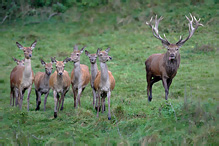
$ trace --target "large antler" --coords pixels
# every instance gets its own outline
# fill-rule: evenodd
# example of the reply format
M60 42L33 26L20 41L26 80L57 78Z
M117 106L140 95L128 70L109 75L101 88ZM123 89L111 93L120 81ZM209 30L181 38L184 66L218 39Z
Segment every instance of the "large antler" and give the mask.
M189 33L188 37L183 40L182 41L182 37L180 35L180 40L175 44L178 46L182 46L187 40L191 38L195 31L199 26L204 26L204 25L200 23L199 24L200 20L201 19L197 20L196 17L191 15L191 14L190 12L191 20L186 16L185 16L189 22L188 24L189 28ZM195 21L195 27L193 27L193 18Z
M167 39L164 33L164 38L166 39L164 39L159 35L158 31L158 27L159 23L163 18L162 15L157 21L157 14L155 17L155 24L153 27L152 23L153 17L151 17L150 22L146 22L146 24L150 26L152 29L153 34L157 39L161 40L163 45L168 45L166 46L170 45L170 43Z

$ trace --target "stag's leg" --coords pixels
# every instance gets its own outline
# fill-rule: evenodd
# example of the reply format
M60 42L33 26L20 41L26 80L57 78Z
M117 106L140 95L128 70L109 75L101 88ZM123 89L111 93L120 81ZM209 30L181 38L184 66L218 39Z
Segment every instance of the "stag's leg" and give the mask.
M167 82L167 78L162 78L163 87L165 88L165 99L168 100L168 96L169 92Z
M38 93L36 89L35 88L36 100L36 108L38 104Z
M76 94L77 92L76 91L78 90L74 89L73 85L72 84L72 88L74 99L74 108L76 108Z
M160 81L160 77L155 77L151 80L150 85L150 96L152 100L152 88L153 84L159 81Z
M92 88L93 96L93 107L95 110L95 105L96 93L94 89L95 88Z
M150 73L146 72L147 88L147 93L149 103L152 99L152 95L150 94L151 88L151 81L152 75Z
M168 91L169 89L169 88L172 82L172 79L168 79L167 81Z
M57 118L57 108L58 100L58 96L56 95L58 95L56 91L54 89L53 93L54 99L54 105L55 103L54 110L54 118Z
M35 110L38 111L36 110L40 110L41 98L41 93L35 90L36 92L37 97L36 98L37 102L36 100L37 106Z
M10 94L10 105L13 106L14 106L14 102L13 89L11 89ZM12 97L13 99L13 105L12 102Z
M29 112L29 101L31 92L32 84L28 89L27 102L27 109ZM41 100L40 101L41 103Z
M108 120L111 120L110 105L110 101L111 91L109 91L107 92L108 104Z
M80 106L80 97L82 92L82 88L78 88L78 93L76 103L76 108L78 107L78 103Z
M49 94L50 89L45 95L44 104L44 111L46 111L46 106L47 98Z

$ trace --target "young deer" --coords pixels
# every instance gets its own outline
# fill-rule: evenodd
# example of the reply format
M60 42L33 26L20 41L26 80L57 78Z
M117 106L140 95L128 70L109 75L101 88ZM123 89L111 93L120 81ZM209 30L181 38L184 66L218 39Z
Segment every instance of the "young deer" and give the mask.
M164 17L160 17L157 21L157 15L155 18L155 27L151 24L153 17L151 18L150 22L146 22L146 24L150 26L152 29L153 34L157 39L161 40L162 44L166 49L167 47L167 52L163 54L154 54L150 56L149 57L145 62L146 70L147 87L147 91L148 101L150 102L152 99L152 85L160 80L162 80L163 85L165 89L165 99L167 100L168 98L169 88L171 84L173 79L177 73L177 69L179 68L180 62L180 56L179 49L187 40L191 38L195 31L199 26L203 26L203 25L199 23L200 19L198 20L190 14L191 18L191 21L186 15L186 17L189 22L189 33L188 37L184 39L180 36L180 38L178 42L174 44L171 44L167 39L165 35L164 36L165 40L159 35L158 31L158 27L159 23L163 18ZM193 27L193 23L195 24L195 28ZM192 22L194 18L195 22Z
M49 83L50 76L52 72L53 68L52 63L45 63L41 58L41 63L45 68L45 72L38 72L35 76L34 82L35 86L36 100L36 109L34 110L38 110L40 109L41 99L41 95L45 94L44 105L44 112L46 109L46 104L48 95L50 90Z
M62 101L61 111L62 109L63 111L64 98L69 89L71 81L71 80L67 71L64 70L64 67L67 62L71 60L67 57L65 60L61 61L57 61L54 56L54 58L51 58L52 62L56 64L56 70L51 76L49 80L49 87L52 88L53 92L54 100L55 104L54 111L54 116L56 119L57 115L57 110L60 110L60 107ZM59 99L59 92L61 95L61 99Z
M21 60L15 59L17 58L12 57L13 59L16 63L18 65L24 66L25 59Z
M100 73L99 71L94 82L94 86L95 90L97 93L98 106L97 107L97 117L99 116L100 100L100 95L102 98L102 112L104 111L105 103L105 99L107 95L108 101L108 120L111 120L110 106L110 102L111 92L114 88L115 86L115 80L112 74L108 69L106 62L112 59L113 58L109 56L108 53L110 49L111 48L109 48L104 51L101 51L98 47L97 53L99 58L101 71Z
M99 71L97 65L96 60L98 56L97 57L97 53L95 54L91 54L86 50L85 49L85 53L89 58L91 65L91 81L90 81L93 94L93 108L95 108L96 93L95 89L94 88L94 81Z
M18 102L18 91L15 87L14 90L11 90L10 95L10 105L14 106L14 99L16 99L15 105L17 106ZM16 58L12 57L14 61L15 61L17 65L24 66L24 59L22 60L17 60ZM13 102L12 100L13 98Z
M74 63L74 68L71 73L71 80L72 88L74 96L74 107L77 108L79 103L80 106L80 98L81 94L87 85L90 81L90 75L88 66L84 65L85 64L80 64L80 55L82 54L85 47L84 47L80 50L79 51L77 45L75 45L73 52L71 54L71 61L75 62ZM77 96L77 100L76 98Z
M31 67L31 62L32 52L36 45L37 41L36 41L30 46L32 47L24 47L20 44L17 41L16 43L18 47L19 48L24 51L25 61L24 66L19 65L14 68L11 73L10 78L10 83L11 91L17 90L18 92L19 98L18 98L20 109L22 109L23 97L26 90L28 90L27 103L27 110L29 110L29 100L32 86L34 78L34 74Z

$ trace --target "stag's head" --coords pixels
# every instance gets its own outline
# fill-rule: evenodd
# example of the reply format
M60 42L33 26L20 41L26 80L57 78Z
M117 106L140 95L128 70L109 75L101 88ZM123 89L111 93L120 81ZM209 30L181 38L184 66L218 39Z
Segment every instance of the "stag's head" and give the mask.
M95 64L96 62L97 57L98 57L97 53L95 54L91 54L86 50L85 49L85 54L88 56L91 63L91 64Z
M70 58L66 57L68 58L66 58L62 61L57 61L54 56L54 59L52 56L51 59L52 63L55 63L56 65L56 70L58 75L61 76L63 75L64 71L65 64L69 61L70 61Z
M20 44L17 42L16 43L17 47L21 49L22 50L23 50L25 58L28 59L30 59L32 56L32 52L36 45L37 41L34 41L30 47L24 47Z
M186 16L185 15L186 19L190 22L188 23L189 29L189 33L188 37L184 39L180 36L180 38L178 42L174 44L171 44L167 39L164 33L164 38L161 37L158 32L159 32L158 30L159 22L163 19L162 15L158 20L156 15L155 19L155 23L154 27L152 24L153 16L150 21L145 23L150 26L152 29L153 34L157 39L161 40L162 44L167 50L167 52L166 53L169 60L175 60L179 54L179 49L187 40L191 38L195 31L199 26L203 26L203 24L199 23L200 21L200 19L198 20L193 16L190 13L191 19L191 20ZM193 22L195 25L195 27L193 27ZM195 22L192 21L195 20Z
M51 75L53 69L53 65L52 64L54 63L50 62L52 63L48 63L44 62L41 58L41 63L45 68L45 72L48 76Z
M75 45L72 53L71 54L71 58L70 56L72 62L73 61L75 63L79 61L80 61L80 56L83 52L85 47L84 47L80 50L78 50L78 46L76 45Z
M112 57L108 55L108 53L110 50L110 48L108 48L104 51L101 51L103 50L98 48L97 52L98 58L99 56L99 61L104 63L110 60L112 60Z

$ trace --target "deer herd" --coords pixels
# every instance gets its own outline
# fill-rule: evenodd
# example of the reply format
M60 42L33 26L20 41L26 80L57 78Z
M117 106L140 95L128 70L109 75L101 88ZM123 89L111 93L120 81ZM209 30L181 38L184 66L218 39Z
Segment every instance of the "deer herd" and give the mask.
M47 63L41 59L41 63L45 68L45 72L37 72L35 76L31 66L31 62L32 52L38 41L34 41L30 47L23 47L20 43L16 42L17 47L24 51L24 59L20 61L13 57L13 59L17 64L10 73L10 105L14 106L19 104L20 109L22 109L23 100L25 91L27 90L27 110L29 110L29 102L32 85L34 82L36 97L36 111L40 110L41 96L45 93L44 106L44 112L46 109L47 98L51 88L54 96L54 117L57 118L57 111L64 109L64 98L72 85L72 89L74 98L74 107L76 108L81 105L81 96L86 86L90 83L92 89L93 101L92 100L93 107L97 112L97 118L99 115L99 111L105 112L105 99L107 96L108 104L108 119L111 120L110 105L110 101L111 93L115 86L115 80L112 74L108 69L106 62L113 59L108 55L110 48L103 50L98 48L96 54L91 54L85 49L85 53L88 58L89 56L91 75L88 66L80 63L80 57L84 51L85 47L79 49L77 45L75 45L70 57L65 58L63 61L57 61L55 57L51 57L51 62ZM152 24L153 16L147 24L152 28L153 35L162 42L162 45L168 50L163 54L154 54L148 57L148 58L145 62L147 86L147 94L149 103L152 99L152 85L162 79L163 86L165 90L165 99L168 100L169 88L176 74L180 64L180 56L179 49L187 40L191 38L195 31L200 26L204 26L195 17L190 14L191 20L186 16L186 17L189 22L189 35L184 39L180 36L178 43L172 44L169 42L164 33L164 38L161 37L158 32L158 26L163 17L159 18L155 17L155 23L154 27ZM70 77L68 72L64 70L65 64L70 61L73 61L74 66ZM99 57L100 67L100 71L98 70L97 59ZM55 64L56 70L52 73L53 68L53 64ZM192 27L194 23L195 27Z

